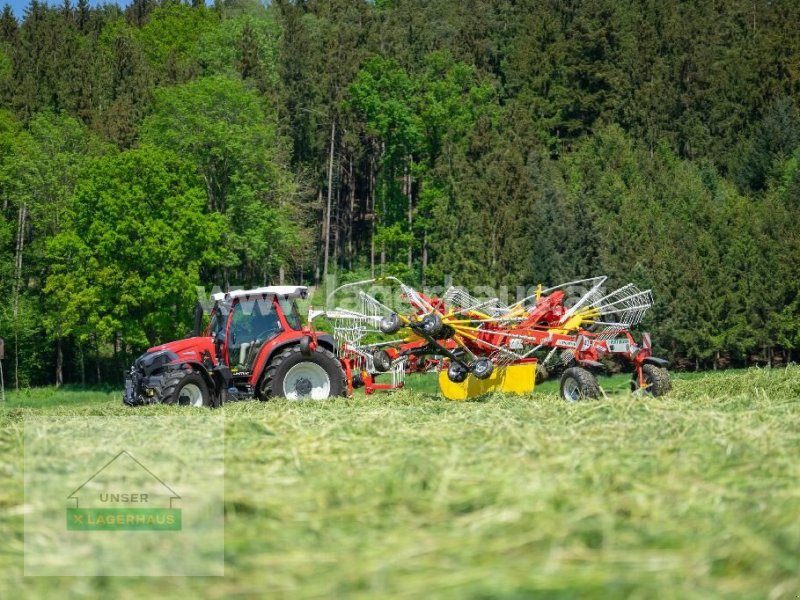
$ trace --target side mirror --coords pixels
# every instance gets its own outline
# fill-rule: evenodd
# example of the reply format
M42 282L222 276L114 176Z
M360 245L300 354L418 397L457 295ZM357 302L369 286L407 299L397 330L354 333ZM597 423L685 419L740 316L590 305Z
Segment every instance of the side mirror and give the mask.
M202 305L198 302L195 307L194 314L194 320L193 337L199 337L201 332L202 321L203 313L204 313Z

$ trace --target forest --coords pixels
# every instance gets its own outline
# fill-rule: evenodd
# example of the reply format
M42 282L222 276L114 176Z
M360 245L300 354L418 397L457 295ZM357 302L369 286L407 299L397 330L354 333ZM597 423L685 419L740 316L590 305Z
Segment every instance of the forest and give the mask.
M319 284L335 274L339 281L391 274L415 285L441 285L447 277L464 286L530 286L599 275L653 289L656 304L646 324L657 348L680 370L788 363L799 355L800 324L800 4L794 0L462 0L216 1L135 0L130 6L90 6L86 0L49 5L32 0L19 20L8 5L0 15L0 293L0 336L6 339L6 385L119 382L132 358L150 345L186 334L198 287L288 283Z

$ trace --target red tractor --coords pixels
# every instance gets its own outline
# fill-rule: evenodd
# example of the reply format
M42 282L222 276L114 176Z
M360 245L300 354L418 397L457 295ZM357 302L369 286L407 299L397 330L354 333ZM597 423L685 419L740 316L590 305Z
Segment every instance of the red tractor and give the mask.
M195 316L195 329L191 337L153 347L137 359L127 375L123 402L131 406L158 403L199 406L219 406L227 399L285 397L291 399L320 399L347 394L347 385L342 364L335 354L335 343L331 336L318 333L302 324L296 304L297 299L306 297L308 288L295 286L273 286L215 294L209 323L204 332L200 332L203 313L199 304Z

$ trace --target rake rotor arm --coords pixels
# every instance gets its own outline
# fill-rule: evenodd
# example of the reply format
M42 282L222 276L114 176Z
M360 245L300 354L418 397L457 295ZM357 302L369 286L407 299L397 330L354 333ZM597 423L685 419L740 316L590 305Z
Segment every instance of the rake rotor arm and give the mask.
M411 329L413 333L428 342L424 348L431 350L425 354L435 354L444 356L465 369L469 369L469 365L466 363L457 355L438 340L426 332L421 326L419 322L409 322L406 326Z

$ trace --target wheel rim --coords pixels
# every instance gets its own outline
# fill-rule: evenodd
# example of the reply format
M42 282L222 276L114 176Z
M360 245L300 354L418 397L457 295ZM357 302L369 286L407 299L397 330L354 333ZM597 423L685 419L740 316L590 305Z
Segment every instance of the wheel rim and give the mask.
M290 400L319 400L328 398L330 394L330 378L325 370L319 365L309 362L302 362L289 369L283 381L283 388L284 396Z
M574 378L570 377L564 381L563 390L563 395L566 400L572 402L576 402L581 400L582 396L578 382Z
M177 402L181 405L185 405L197 407L203 407L203 395L199 386L193 383L189 383L182 388Z

